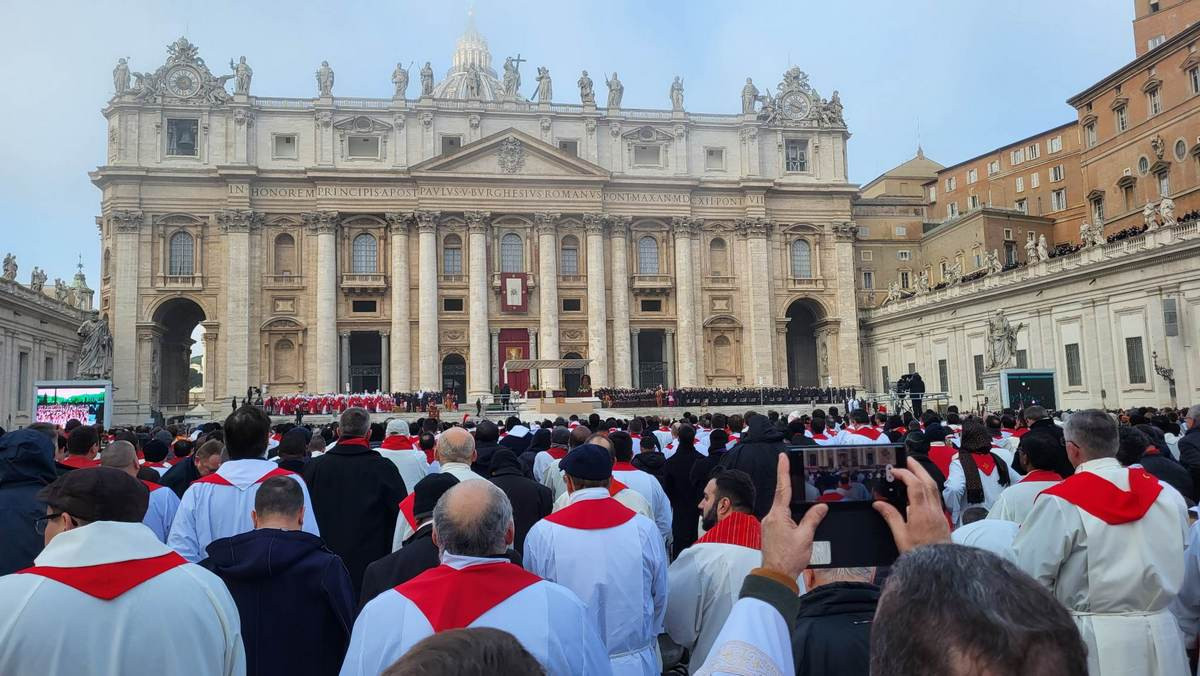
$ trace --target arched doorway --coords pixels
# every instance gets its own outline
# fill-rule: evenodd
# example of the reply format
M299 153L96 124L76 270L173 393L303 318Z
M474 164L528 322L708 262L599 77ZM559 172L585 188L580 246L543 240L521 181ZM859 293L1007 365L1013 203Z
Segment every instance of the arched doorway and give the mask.
M467 403L466 398L466 363L464 357L458 354L449 354L442 360L442 392L454 392L459 403L463 404Z
M809 301L801 299L793 302L788 308L786 316L788 320L786 337L787 347L788 383L790 387L819 386L818 356L815 330L819 309Z
M562 370L563 384L563 388L566 392L566 395L571 397L578 396L582 376L585 371L581 368L570 368ZM564 355L562 359L582 359L581 355L575 352L571 352Z
M157 348L150 359L151 378L150 404L168 415L183 412L192 406L193 399L189 394L192 390L197 392L196 401L201 398L204 385L203 379L205 360L213 357L204 353L203 330L199 324L206 319L204 311L196 302L186 298L173 298L160 305L154 313L153 320L158 329Z

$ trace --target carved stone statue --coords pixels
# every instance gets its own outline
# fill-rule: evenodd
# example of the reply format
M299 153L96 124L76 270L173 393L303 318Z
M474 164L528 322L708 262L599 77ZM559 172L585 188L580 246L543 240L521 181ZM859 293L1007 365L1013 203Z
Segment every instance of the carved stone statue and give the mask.
M1039 261L1037 247L1037 239L1031 238L1026 241L1024 246L1026 254L1026 260L1027 264L1037 263Z
M1079 229L1079 237L1082 248L1089 248L1092 244L1092 227L1090 223L1086 222L1081 222Z
M1092 226L1091 231L1092 246L1102 247L1107 243L1107 239L1104 230L1103 224L1097 223Z
M684 90L682 80L676 75L670 87L669 94L673 111L682 111L684 106Z
M606 83L609 91L607 102L607 107L611 109L616 109L620 108L624 90L623 84L619 81L617 73L615 71L610 79L606 78Z
M922 295L927 294L930 290L929 272L923 269L918 276L916 282L915 291L916 295Z
M404 68L402 63L397 63L392 75L392 81L394 85L394 98L403 100L406 96L406 92L409 82L409 74L408 70Z
M129 90L130 82L130 72L126 58L119 58L118 62L113 71L113 80L115 93L118 97L123 95Z
M1037 247L1037 252L1040 261L1046 261L1049 257L1048 246L1046 238L1044 234L1038 236Z
M844 125L843 110L843 106L840 100L839 92L835 90L832 95L830 100L823 105L823 117L826 123L833 125Z
M479 99L482 95L482 80L480 70L475 64L471 64L467 70L465 81L467 98L472 99Z
M230 67L234 71L235 81L235 94L240 95L248 95L249 93L253 72L247 63L245 56L241 56L238 62L234 63L231 58Z
M330 97L332 94L332 90L334 83L334 72L329 65L327 61L322 61L321 65L315 74L320 97Z
M16 258L12 253L7 253L3 260L3 279L12 281L15 280L18 270Z
M431 96L432 94L434 81L433 80L433 71L430 63L428 60L420 71L421 85L421 96Z
M60 278L56 278L54 284L54 296L57 301L64 302L67 300L68 290L64 281Z
M550 103L552 99L552 81L547 67L539 67L537 73L536 82L537 80L536 98L539 103Z
M755 114L755 105L758 101L759 91L753 83L751 78L747 77L746 82L741 92L742 110L743 114Z
M1177 222L1175 214L1175 205L1172 199L1168 197L1163 197L1160 203L1159 208L1160 223L1162 227L1174 226Z
M992 249L989 253L987 262L989 274L996 274L1003 271L1004 267L997 249Z
M507 99L518 99L521 81L521 77L519 71L519 61L515 61L512 57L506 57L503 67L504 74L502 83L504 91L504 97Z
M1159 224L1158 217L1158 211L1153 203L1147 202L1142 213L1146 228L1151 231L1156 230Z
M1151 138L1150 143L1152 150L1155 155L1157 160L1162 160L1164 157L1166 145L1164 140L1160 134L1157 134Z
M107 378L111 372L112 336L106 319L100 316L99 311L93 311L90 318L84 321L77 330L77 334L82 338L82 342L77 369L76 377L83 379L100 379Z
M1015 359L1018 334L1023 325L1012 326L1001 309L988 321L988 369L1000 369L1008 367Z
M30 287L34 291L40 293L43 291L46 282L48 278L47 274L42 270L36 266L32 269Z
M881 307L891 302L896 301L901 299L902 295L899 282L891 282L888 287L888 291L887 295L881 304Z
M946 272L944 281L949 285L957 284L961 280L962 274L962 267L959 261L957 259L946 266Z
M581 103L585 105L595 105L594 83L585 69L577 82L580 92Z

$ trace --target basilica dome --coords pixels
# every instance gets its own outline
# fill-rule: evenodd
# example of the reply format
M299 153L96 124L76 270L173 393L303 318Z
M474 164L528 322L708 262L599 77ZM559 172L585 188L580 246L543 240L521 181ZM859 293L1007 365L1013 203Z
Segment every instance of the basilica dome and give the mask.
M476 99L486 101L497 101L502 99L503 88L491 63L491 56L486 39L475 29L473 13L468 15L468 25L462 36L458 39L453 57L452 65L448 70L445 78L434 86L433 93L434 98L455 99Z

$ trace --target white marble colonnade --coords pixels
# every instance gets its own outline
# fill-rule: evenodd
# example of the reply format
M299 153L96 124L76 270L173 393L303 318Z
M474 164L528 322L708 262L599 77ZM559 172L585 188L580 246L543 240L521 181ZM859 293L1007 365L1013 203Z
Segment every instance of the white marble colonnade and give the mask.
M410 214L390 213L386 215L390 231L391 284L390 335L384 344L390 343L389 359L382 360L382 371L391 373L385 390L405 392L410 391L412 383L410 373L411 350L409 250L409 240L410 226L413 218Z
M696 349L697 318L694 313L696 293L693 274L694 269L692 240L696 234L697 222L689 217L674 217L672 222L675 248L675 272L676 312L678 336L675 342L678 350L677 387L692 387L698 385L697 376L698 355Z
M469 350L467 385L468 402L486 396L491 390L491 358L488 350L482 349L489 337L489 291L487 257L487 243L491 226L491 216L489 212L469 211L464 214L469 233L468 296L467 300L469 323L468 328ZM423 258L422 263L424 268L427 259Z
M604 260L604 220L601 215L592 213L583 216L586 233L587 271L588 357L591 360L587 370L590 375L593 389L609 386L608 371L608 346L607 297Z
M535 230L538 239L539 317L539 333L541 337L539 351L535 353L539 359L560 359L558 312L559 308L557 258L558 248L557 223L561 215L557 213L534 213ZM557 369L539 371L537 381L543 389L553 390L561 388L561 372Z
M438 337L438 275L437 226L441 212L419 211L416 215L419 238L418 340L419 348L418 388L428 391L441 391Z

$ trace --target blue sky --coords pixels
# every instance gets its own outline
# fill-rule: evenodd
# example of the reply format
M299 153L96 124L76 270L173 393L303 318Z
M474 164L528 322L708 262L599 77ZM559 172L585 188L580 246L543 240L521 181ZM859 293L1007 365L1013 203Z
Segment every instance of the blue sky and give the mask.
M736 112L745 76L773 89L788 65L801 66L824 97L839 89L850 131L850 179L861 184L915 154L918 126L926 155L947 165L1074 118L1064 100L1133 58L1131 0L860 0L856 2L614 1L601 3L550 0L476 2L477 27L487 37L497 66L506 54L523 54L527 95L533 92L532 66L549 66L559 100L575 102L574 80L587 68L603 92L601 73L619 71L628 107L668 107L668 85L676 73L684 77L687 109L700 112ZM184 33L219 75L230 58L245 55L255 72L252 93L265 96L310 96L316 91L312 72L327 58L336 72L335 96L390 97L390 73L396 62L431 60L439 76L449 64L454 42L464 27L467 2L269 1L4 1L0 48L6 103L0 111L0 251L17 253L23 283L35 264L68 280L80 254L93 286L98 286L99 256L95 224L100 195L86 175L104 160L105 124L100 112L111 93L111 70L118 57L129 57L133 71L153 71L166 59L165 45Z

